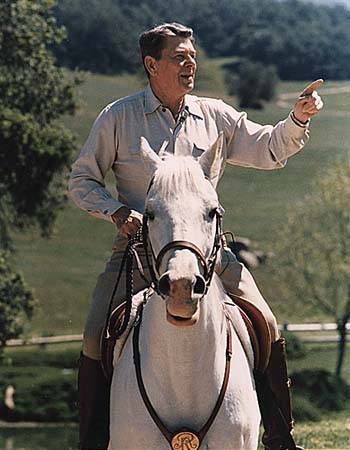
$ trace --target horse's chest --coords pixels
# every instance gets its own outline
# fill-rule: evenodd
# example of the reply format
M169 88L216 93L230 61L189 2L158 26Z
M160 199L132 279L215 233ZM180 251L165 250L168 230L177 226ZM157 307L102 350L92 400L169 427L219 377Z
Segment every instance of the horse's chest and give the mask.
M159 416L170 431L175 432L185 427L198 431L204 424L210 415L215 404L222 380L219 375L213 379L212 387L204 382L206 374L210 373L215 369L206 366L201 375L189 377L179 376L178 386L172 384L174 377L173 369L170 373L165 373L159 361L152 364L144 364L143 369L144 382L150 399ZM113 450L146 449L154 448L168 450L170 446L153 421L145 405L138 388L133 362L132 347L129 342L115 370L112 387L111 410L111 434L113 445ZM255 448L250 439L255 439L253 431L257 429L260 420L255 391L250 376L251 372L238 339L234 337L233 347L234 351L230 378L224 401L209 431L202 444L200 449L212 449ZM249 447L244 444L249 439ZM224 367L221 371L223 377Z

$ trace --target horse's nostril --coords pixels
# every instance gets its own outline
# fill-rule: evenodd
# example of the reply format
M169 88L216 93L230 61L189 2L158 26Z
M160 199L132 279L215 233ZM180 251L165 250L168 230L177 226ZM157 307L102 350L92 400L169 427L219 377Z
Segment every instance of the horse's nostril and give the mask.
M158 288L161 294L165 295L169 295L170 291L170 285L169 276L166 274L165 274L161 276L158 282Z
M195 294L204 294L205 292L206 285L205 284L205 280L200 276L196 276L196 281L194 286L193 291Z

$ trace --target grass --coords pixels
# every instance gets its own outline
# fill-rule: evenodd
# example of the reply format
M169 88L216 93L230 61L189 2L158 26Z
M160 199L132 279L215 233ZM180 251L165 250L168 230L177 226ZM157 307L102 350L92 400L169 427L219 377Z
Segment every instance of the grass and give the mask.
M60 374L59 378L72 379L75 375L63 369L72 368L76 369L76 359L79 353L79 344L61 344L44 347L28 347L13 349L6 349L4 363L0 369L0 378L4 384L15 383L23 389L30 390L42 379L49 380L54 378L55 371ZM11 441L13 449L34 450L44 450L73 449L77 440L77 427L67 424L63 427L59 424L54 428L43 425L28 426L24 427L19 424L7 424L4 429L0 422L0 448L6 448L5 444ZM297 422L295 430L296 442L308 449L338 449L344 450L350 448L350 435L349 404L347 410L342 412L332 412L324 413L320 422ZM335 345L307 345L307 357L289 361L290 372L307 368L332 370L336 351ZM350 354L347 358L344 368L344 374L349 373L350 367Z
M59 215L55 233L50 240L43 239L35 232L15 235L17 250L14 259L17 268L24 273L26 281L34 287L39 304L33 319L26 327L26 335L45 335L73 333L81 333L94 284L110 253L115 231L111 224L90 217L69 203ZM228 166L219 188L221 200L226 209L225 228L233 230L236 234L250 237L258 247L268 251L274 239L274 235L284 221L287 207L291 207L311 189L312 181L338 158L344 158L349 154L350 132L348 113L350 109L350 92L339 95L325 95L325 111L312 122L310 142L304 151L289 161L286 168L280 171L262 171ZM78 134L77 154L88 133L93 121L102 107L112 100L143 88L146 80L140 76L106 76L86 74L86 81L80 88L81 105L75 117L66 119L66 124ZM268 269L263 266L254 272L263 293L269 300L281 321L307 321L329 319L312 310L308 316L291 305L281 307L274 283L270 281ZM225 93L223 65L228 60L208 60L203 58L197 93L222 98L236 106L236 100ZM289 107L281 108L273 102L262 111L248 111L249 118L261 123L275 123L286 116L292 106L292 100ZM307 83L280 83L279 92L300 92ZM327 87L348 86L346 82L329 82Z

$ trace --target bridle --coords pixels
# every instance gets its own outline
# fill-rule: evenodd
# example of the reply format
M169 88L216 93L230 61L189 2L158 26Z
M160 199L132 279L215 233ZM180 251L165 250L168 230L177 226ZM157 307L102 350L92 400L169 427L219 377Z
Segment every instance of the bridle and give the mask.
M163 296L158 287L159 275L159 270L165 254L171 250L178 249L185 249L191 251L195 255L203 270L203 277L205 281L205 289L202 298L206 295L214 273L218 252L221 246L222 226L222 214L218 207L215 211L216 228L213 246L210 254L207 259L200 248L191 242L184 240L175 240L168 243L159 251L158 255L156 255L149 239L149 228L148 226L149 216L146 211L143 217L142 231L143 245L145 250L146 258L151 277L152 287L159 295ZM149 250L152 256L152 261L149 259Z
M232 351L232 336L231 325L227 315L225 314L227 322L226 351L226 360L224 377L218 398L210 416L200 430L196 431L184 428L173 433L168 430L156 412L152 404L148 395L143 381L141 369L141 357L139 347L139 338L142 319L143 305L139 312L133 335L133 356L137 381L140 393L147 410L158 428L168 442L172 450L190 448L194 450L199 449L200 445L215 419L224 399L229 381ZM213 276L217 257L221 244L222 228L221 230L222 216L220 209L216 208L214 216L216 223L214 242L208 259L199 247L189 241L183 240L174 240L165 245L156 256L149 238L149 232L148 225L149 215L145 212L142 228L143 244L152 281L153 288L159 295L163 296L158 290L159 270L165 254L171 250L178 249L185 249L191 251L195 255L203 270L203 277L205 281L205 288L201 299L206 295ZM152 261L150 261L148 248L152 256Z

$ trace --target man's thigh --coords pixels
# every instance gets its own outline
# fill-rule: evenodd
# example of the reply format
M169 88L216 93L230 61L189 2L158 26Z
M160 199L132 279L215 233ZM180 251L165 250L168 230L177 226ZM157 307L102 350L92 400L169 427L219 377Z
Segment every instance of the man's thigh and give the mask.
M126 289L125 270L122 274L117 288L112 299L112 294L115 289L123 257L123 252L115 251L106 265L105 271L98 277L97 283L93 293L92 300L90 304L88 315L86 320L84 332L83 353L93 359L100 359L100 342L101 334L105 325L111 301L111 311L125 300L126 296ZM133 278L134 293L147 287L147 283L143 280L138 270L134 267ZM140 258L145 271L145 275L149 280L149 274L147 268L147 264L144 252L139 252Z
M219 258L216 270L222 282L224 287L227 291L235 296L239 297L246 301L250 302L260 310L264 316L269 326L272 340L274 341L278 339L279 335L276 319L270 308L258 288L253 277L245 266L239 262L230 249L226 248L222 248L219 254Z

